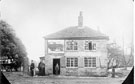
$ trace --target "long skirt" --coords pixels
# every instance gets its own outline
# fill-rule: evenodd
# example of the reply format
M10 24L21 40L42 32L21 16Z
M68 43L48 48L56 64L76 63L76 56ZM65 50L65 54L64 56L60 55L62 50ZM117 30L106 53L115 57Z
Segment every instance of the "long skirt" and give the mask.
M41 76L45 76L45 68L43 68L39 70L39 75Z

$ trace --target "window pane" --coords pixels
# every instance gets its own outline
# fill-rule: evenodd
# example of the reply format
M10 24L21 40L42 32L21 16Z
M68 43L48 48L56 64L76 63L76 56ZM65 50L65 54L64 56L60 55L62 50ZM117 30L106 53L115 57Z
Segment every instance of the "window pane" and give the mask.
M96 58L94 56L93 61L93 67L96 67Z
M85 50L88 50L89 49L88 42L89 41L85 41Z
M77 43L78 42L74 41L74 50L77 50L78 48Z
M73 67L73 58L71 58L71 67Z
M75 58L75 67L78 67L78 60L79 59Z
M96 50L96 43L93 43L93 50Z
M92 50L92 42L89 42L89 50Z
M71 59L67 58L67 67L70 67L70 60Z
M96 66L95 62L92 66L92 67L96 67Z
M89 50L89 47L87 46L85 46L85 50Z
M89 62L89 66L90 68L92 64L90 63L92 62L90 57Z
M74 50L78 50L77 46L74 46Z
M67 67L70 67L70 65L71 64L67 63Z
M85 60L84 63L85 63L85 67L88 67L88 59L87 58L83 59Z

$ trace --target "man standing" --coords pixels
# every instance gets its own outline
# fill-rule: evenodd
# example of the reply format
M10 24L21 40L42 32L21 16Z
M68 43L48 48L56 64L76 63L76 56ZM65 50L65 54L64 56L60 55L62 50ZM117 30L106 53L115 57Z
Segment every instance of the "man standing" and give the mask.
M31 76L34 76L34 70L35 66L33 60L31 62L30 68Z

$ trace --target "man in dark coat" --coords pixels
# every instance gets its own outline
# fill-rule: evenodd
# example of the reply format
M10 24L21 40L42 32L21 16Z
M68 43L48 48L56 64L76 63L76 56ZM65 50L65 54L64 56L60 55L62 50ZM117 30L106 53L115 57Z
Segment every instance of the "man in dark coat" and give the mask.
M30 67L31 76L34 76L34 71L35 65L33 61L32 59Z
M45 65L43 61L44 60L41 60L38 66L39 72L40 77L41 76L45 76Z

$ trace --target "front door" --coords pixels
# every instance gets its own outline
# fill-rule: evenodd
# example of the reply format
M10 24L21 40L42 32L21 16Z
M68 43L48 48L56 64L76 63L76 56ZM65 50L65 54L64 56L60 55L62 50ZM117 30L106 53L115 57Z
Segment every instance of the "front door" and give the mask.
M60 74L60 59L59 58L55 59L57 58L53 59L53 74L58 75Z

